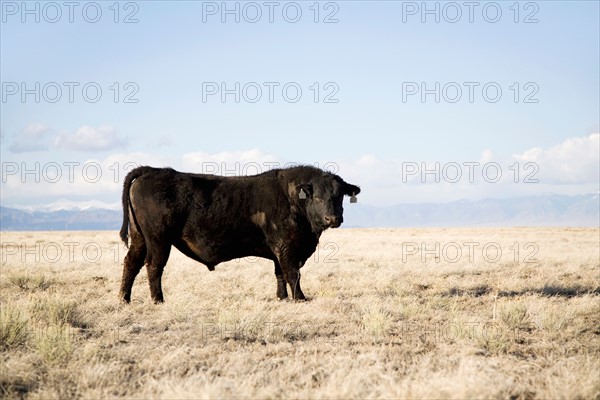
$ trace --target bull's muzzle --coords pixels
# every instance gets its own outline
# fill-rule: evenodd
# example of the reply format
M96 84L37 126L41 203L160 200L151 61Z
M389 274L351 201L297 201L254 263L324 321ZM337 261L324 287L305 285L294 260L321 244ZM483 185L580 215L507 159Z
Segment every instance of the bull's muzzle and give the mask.
M324 222L327 227L337 228L341 225L343 221L343 217L338 217L334 215L328 215L324 216Z

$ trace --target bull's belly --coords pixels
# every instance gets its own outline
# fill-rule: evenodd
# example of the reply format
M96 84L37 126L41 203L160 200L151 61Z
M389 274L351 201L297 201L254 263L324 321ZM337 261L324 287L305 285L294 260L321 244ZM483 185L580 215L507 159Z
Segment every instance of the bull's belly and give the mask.
M270 248L263 243L244 240L232 240L225 243L218 243L208 240L197 240L184 239L174 244L176 248L189 257L206 265L210 268L220 263L228 261L233 259L251 256L261 257L274 260L274 256Z

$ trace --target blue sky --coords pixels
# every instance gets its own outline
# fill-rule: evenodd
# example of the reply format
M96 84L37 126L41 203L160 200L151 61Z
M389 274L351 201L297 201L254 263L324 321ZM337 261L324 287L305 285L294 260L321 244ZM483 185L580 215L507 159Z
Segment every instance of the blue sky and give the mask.
M276 162L335 163L339 175L363 186L363 199L367 204L384 205L406 202L448 201L460 198L505 197L548 192L574 194L598 191L599 71L599 3L595 1L556 2L477 2L469 22L469 8L462 2L428 2L425 6L439 14L423 14L423 2L279 2L273 9L273 23L269 22L269 6L264 2L227 2L226 7L239 10L239 24L233 14L222 15L223 2L120 2L117 17L113 2L78 2L69 23L69 9L59 1L60 19L54 7L42 2L27 2L29 10L39 10L39 23L34 13L23 14L21 2L2 2L1 55L2 206L41 205L61 200L118 202L122 174L114 172L128 162L168 165L185 170L201 170L208 163L250 163ZM437 183L418 175L403 179L402 172L407 163L452 164L496 162L502 167L503 179L492 184L486 180ZM539 182L531 186L507 179L515 162L537 164ZM74 181L45 179L43 167L58 164L64 177L69 163L78 163ZM100 164L104 177L95 183L81 178L78 168L91 160ZM223 102L219 93L207 94L207 89L235 88L239 82L239 104L230 93ZM103 92L96 103L86 100L81 89L86 83L93 99L96 86ZM35 91L39 81L39 104L32 93L21 98L22 84ZM41 162L38 183L34 174L23 175L21 169L34 167ZM421 98L421 88L437 91L441 101L435 102L435 92ZM73 102L68 101L69 87L63 82L73 82ZM53 104L56 86L62 89L62 97ZM256 9L263 14L256 24L246 21L257 17ZM96 7L102 11L96 23L85 21L96 19ZM254 103L257 85L263 93ZM127 14L138 22L123 23ZM123 102L128 93L136 103ZM293 101L298 86L303 94ZM273 88L273 102L269 101L269 88ZM328 15L337 22L323 23ZM318 86L319 102L313 101ZM337 103L324 102L327 95Z

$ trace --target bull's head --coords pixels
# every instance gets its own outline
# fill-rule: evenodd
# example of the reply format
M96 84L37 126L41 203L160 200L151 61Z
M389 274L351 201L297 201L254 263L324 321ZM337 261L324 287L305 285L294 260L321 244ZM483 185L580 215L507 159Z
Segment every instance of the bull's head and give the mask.
M303 203L308 217L312 225L322 230L326 229L330 227L335 228L339 227L343 221L343 195L350 196L355 200L355 196L360 193L360 187L347 183L337 175L329 174L322 176L309 182L296 185L296 190L301 203Z

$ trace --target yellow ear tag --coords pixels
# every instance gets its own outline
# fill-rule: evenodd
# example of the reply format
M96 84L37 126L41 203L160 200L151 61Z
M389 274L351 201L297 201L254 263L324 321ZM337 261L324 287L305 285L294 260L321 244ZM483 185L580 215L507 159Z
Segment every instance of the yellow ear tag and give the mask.
M307 197L306 193L301 187L299 194L299 199L306 199Z
M357 203L357 199L355 193L353 192L351 197L350 199L350 203Z

